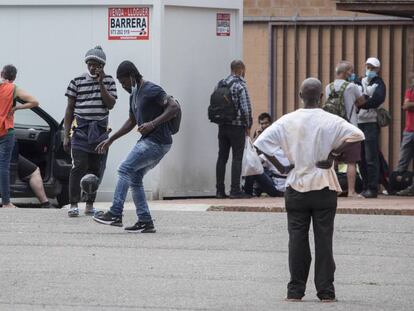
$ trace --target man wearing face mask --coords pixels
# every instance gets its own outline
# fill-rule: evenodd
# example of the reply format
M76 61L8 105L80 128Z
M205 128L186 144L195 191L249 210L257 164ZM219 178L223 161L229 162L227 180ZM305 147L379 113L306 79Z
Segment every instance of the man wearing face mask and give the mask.
M89 71L75 78L70 82L65 95L67 96L68 100L64 121L65 132L64 141L64 148L67 153L71 152L72 160L72 167L69 180L69 194L71 206L68 213L68 217L75 217L79 216L78 204L81 194L80 181L83 176L89 173L101 177L105 168L106 154L99 154L95 149L97 145L108 137L108 118L109 112L114 106L117 98L116 85L114 80L110 75L106 75L103 69L106 62L106 56L100 45L88 51L85 56L85 62ZM92 195L87 198L85 213L87 215L93 215L95 211L93 205L96 195Z
M132 191L132 196L136 209L138 220L134 225L124 228L129 233L155 233L155 228L147 202L143 184L144 175L158 164L171 148L172 142L172 134L167 122L176 116L179 110L178 104L168 96L161 87L149 81L145 81L135 65L130 61L124 61L117 68L117 79L125 90L130 94L129 109L129 117L118 131L97 146L98 152L104 153L114 141L127 134L137 126L141 137L118 168L118 180L116 186L112 205L107 212L99 211L92 218L99 223L114 226L123 227L122 214L127 193L130 187Z
M365 103L361 105L357 105L359 109L358 118L358 126L363 132L365 136L365 140L362 144L361 160L361 164L360 168L363 181L363 191L361 195L366 198L376 198L378 193L379 171L379 137L380 129L377 122L377 109L383 105L386 95L386 88L382 79L379 75L380 67L380 61L374 57L369 57L366 62L366 74L362 81L363 92L365 97Z
M340 61L335 68L336 76L335 81L326 86L325 91L326 99L330 96L333 91L342 96L346 114L346 120L355 126L357 126L357 107L362 105L365 103L365 99L359 86L354 83L356 77L352 63L348 61ZM355 189L356 173L356 163L360 161L361 157L361 145L358 143L352 145L349 149L344 151L343 155L337 161L347 163L347 174L348 196L352 197L356 195Z

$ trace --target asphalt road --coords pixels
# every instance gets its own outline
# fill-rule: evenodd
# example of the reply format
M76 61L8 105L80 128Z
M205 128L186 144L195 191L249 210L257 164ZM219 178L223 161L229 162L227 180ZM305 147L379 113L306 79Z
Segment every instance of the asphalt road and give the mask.
M303 302L289 303L284 301L288 279L286 215L282 213L243 213L155 211L157 234L129 234L119 228L101 225L84 216L69 220L66 210L19 209L13 210L0 209L0 310L215 310L350 310L354 311L385 310L414 310L414 217L388 216L337 215L336 222L335 244L337 304L322 304L316 299L312 271L308 283L308 290ZM135 222L134 212L128 209L124 218L124 226Z

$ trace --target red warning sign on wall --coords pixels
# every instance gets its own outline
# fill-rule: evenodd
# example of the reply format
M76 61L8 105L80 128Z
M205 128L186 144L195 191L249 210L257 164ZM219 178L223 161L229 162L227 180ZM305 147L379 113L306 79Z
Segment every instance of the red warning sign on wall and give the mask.
M149 7L137 7L133 8L108 8L108 40L149 40Z
M216 32L217 36L230 36L230 14L228 13L217 13L217 27Z

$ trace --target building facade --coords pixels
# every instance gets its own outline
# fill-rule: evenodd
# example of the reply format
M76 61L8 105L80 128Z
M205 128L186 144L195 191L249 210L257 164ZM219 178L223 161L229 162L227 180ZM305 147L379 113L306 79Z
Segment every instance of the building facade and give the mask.
M381 147L385 157L389 161L390 169L394 168L398 160L401 135L404 124L404 114L401 107L408 74L414 68L414 25L412 19L390 16L374 15L338 10L336 1L328 0L244 0L244 55L247 65L247 76L254 108L254 116L264 111L269 111L275 119L299 107L298 89L302 80L310 76L319 78L324 85L334 80L335 75L334 70L336 63L341 60L348 60L354 63L356 73L361 77L364 73L364 61L371 56L378 57L382 63L381 74L387 87L387 96L385 105L392 115L392 125L381 130Z

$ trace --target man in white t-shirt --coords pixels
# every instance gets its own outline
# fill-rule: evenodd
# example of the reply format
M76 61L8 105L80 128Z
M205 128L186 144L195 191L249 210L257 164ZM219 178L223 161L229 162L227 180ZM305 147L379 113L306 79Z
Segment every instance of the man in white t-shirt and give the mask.
M283 116L262 133L254 144L276 167L280 172L285 173L289 172L286 182L285 202L288 220L289 244L289 268L291 276L287 292L287 301L300 301L304 295L311 262L311 255L309 243L309 228L312 219L315 242L315 284L318 298L326 303L336 301L335 291L333 283L334 279L335 265L332 248L333 231L337 204L337 194L341 189L333 167L333 160L341 154L343 150L365 138L363 132L345 120L319 108L323 94L321 82L314 78L308 78L301 84L300 95L305 107L296 111ZM278 147L282 148L290 163L289 167L282 165L273 155Z
M352 83L355 79L355 75L353 65L347 61L342 61L337 64L335 71L336 71L336 77L335 81L327 85L325 91L326 98L329 98L332 88L337 94L343 90L343 100L348 121L355 126L357 126L357 108L365 103L365 98L360 87L356 84ZM344 151L343 156L337 161L344 162L347 166L347 173L348 195L350 197L356 196L355 188L356 174L356 163L361 160L361 144L354 144L349 149Z

